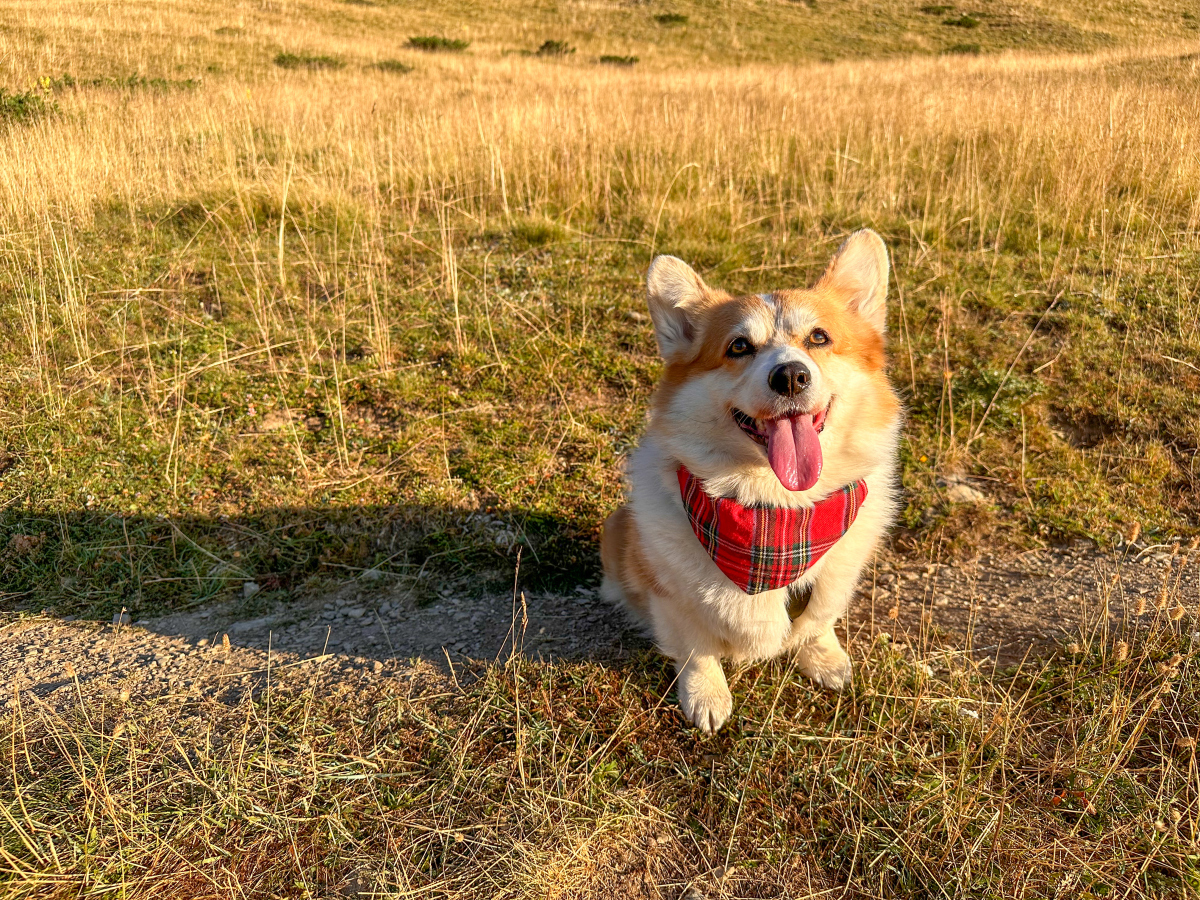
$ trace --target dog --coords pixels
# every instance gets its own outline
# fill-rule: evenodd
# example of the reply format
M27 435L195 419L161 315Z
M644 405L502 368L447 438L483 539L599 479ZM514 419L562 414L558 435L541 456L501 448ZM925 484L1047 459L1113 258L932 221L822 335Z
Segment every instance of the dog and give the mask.
M721 660L754 661L794 652L800 671L825 688L840 690L851 676L852 665L833 628L845 612L862 571L898 512L897 450L903 410L887 376L885 349L888 254L883 240L872 230L859 230L845 240L814 287L738 297L708 286L686 263L672 256L656 256L647 275L648 305L664 369L654 394L643 439L628 461L626 502L606 519L602 534L603 597L628 609L675 665L678 700L687 719L704 732L717 732L732 714L732 699Z

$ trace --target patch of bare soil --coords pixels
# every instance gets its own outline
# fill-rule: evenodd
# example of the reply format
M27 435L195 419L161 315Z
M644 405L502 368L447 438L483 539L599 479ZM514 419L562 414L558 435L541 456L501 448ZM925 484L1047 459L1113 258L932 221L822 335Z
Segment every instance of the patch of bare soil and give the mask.
M1069 640L1086 631L1160 611L1165 597L1172 607L1182 601L1193 611L1200 600L1200 555L1172 545L1128 545L1121 553L1102 553L1083 540L1074 545L1003 556L983 556L970 562L953 564L927 563L881 554L872 579L867 575L846 627L851 635L884 631L918 638L932 646L971 651L976 656L1007 665L1043 651L1056 641Z
M237 616L234 602L130 625L67 622L43 615L0 619L0 683L10 686L0 705L15 705L15 693L26 693L42 702L69 703L82 689L95 688L119 698L177 693L218 698L273 679L336 682L383 678L432 665L445 671L469 660L507 658L514 648L530 658L547 660L588 657L616 661L647 643L620 611L606 605L593 587L571 591L477 596L444 589L435 602L420 607L396 585L355 581L331 593L296 601L252 619ZM1002 664L1018 661L1099 623L1154 613L1164 590L1194 608L1200 599L1200 555L1163 546L1129 546L1123 554L1105 554L1082 544L1001 558L992 556L953 565L926 563L883 553L862 586L845 627L852 642L883 631L930 646L967 651Z

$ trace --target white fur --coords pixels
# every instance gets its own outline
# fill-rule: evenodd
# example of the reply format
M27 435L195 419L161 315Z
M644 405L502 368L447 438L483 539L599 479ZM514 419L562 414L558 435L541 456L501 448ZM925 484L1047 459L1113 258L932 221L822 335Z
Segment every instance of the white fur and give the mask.
M861 572L897 512L896 453L901 418L898 411L869 435L858 429L858 409L880 391L880 381L839 356L806 352L795 345L795 338L819 324L812 309L764 302L743 323L744 334L760 349L734 376L725 367L696 373L679 387L651 423L628 468L628 512L636 526L640 550L659 587L646 593L638 611L661 650L675 661L680 704L688 718L704 731L716 731L729 717L733 705L720 660L759 660L794 651L803 672L825 687L840 689L850 676L850 663L832 628L845 613ZM742 504L806 507L859 478L867 480L868 496L850 530L795 584L812 587L811 600L794 623L787 614L786 588L747 596L719 570L693 533L683 504L676 473L682 463L704 482L710 495L735 497ZM763 448L749 439L731 418L730 408L764 409L784 402L767 387L767 373L778 363L797 359L809 367L813 377L803 399L806 410L824 409L833 398L825 430L820 435L824 465L818 482L808 491L788 492L767 464ZM878 272L882 242L873 234L848 239L821 283L837 280L867 327L881 329L886 288L886 250ZM674 291L687 307L708 288L676 259L655 262L650 278L651 308L667 327L658 340L676 357L686 353L696 331L703 331L703 304L689 307L690 325L684 329L672 312L680 305L662 302L661 291ZM619 572L606 571L603 595L615 602L625 596Z

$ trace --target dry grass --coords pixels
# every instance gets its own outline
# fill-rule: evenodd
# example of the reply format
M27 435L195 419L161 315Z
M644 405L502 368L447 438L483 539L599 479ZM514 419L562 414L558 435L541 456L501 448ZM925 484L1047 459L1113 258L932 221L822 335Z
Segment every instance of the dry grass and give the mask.
M283 679L265 673L217 701L186 695L125 702L98 690L65 716L25 699L0 729L0 881L6 897L422 897L675 898L692 885L709 897L1187 897L1199 887L1200 776L1195 753L1198 690L1190 629L1159 612L1119 627L1096 623L1058 658L995 675L978 669L964 655L881 640L856 650L861 665L853 688L840 697L814 690L785 663L746 669L735 680L736 718L716 739L686 728L674 707L668 666L648 655L614 668L597 663L460 667L452 679L422 667L391 680L330 683L320 673ZM1108 596L1088 598L1104 610Z
M1114 260L1124 234L1150 220L1191 233L1197 225L1195 60L1180 47L1158 51L1054 58L927 58L808 67L750 66L683 73L552 66L522 57L487 60L436 57L422 65L422 78L392 79L372 71L307 77L288 70L184 93L80 90L59 98L62 114L4 134L0 191L7 227L29 229L48 219L84 226L104 206L164 207L211 197L244 207L253 200L274 202L276 217L286 189L298 208L328 206L350 215L364 236L395 224L416 224L425 206L450 205L460 240L518 212L550 214L565 227L642 215L685 234L723 227L735 232L761 222L763 212L804 224L823 214L907 222L920 240L954 240L983 251L1006 238L1005 227L1028 217L1057 225L1044 243L1088 235ZM775 237L776 253L791 246L787 232Z
M656 368L637 283L653 252L674 251L732 289L762 289L809 279L847 229L872 225L894 252L893 358L911 416L902 451L909 503L898 544L930 553L1088 536L1105 543L1132 525L1162 540L1197 529L1200 366L1200 91L1187 7L1007 7L971 29L892 4L675 4L686 23L668 28L624 6L471 8L262 3L220 8L200 3L12 5L0 12L5 96L23 111L0 125L0 532L0 602L103 616L203 603L249 577L278 586L263 601L372 565L410 579L510 580L518 546L527 548L522 572L575 581L595 571L594 529L619 496L619 460L636 435ZM792 896L849 885L846 896L1183 896L1197 888L1193 597L1185 616L1119 636L1099 634L1076 656L994 677L953 659L876 644L853 692L839 699L813 693L780 663L742 675L743 722L708 745L677 726L661 664L490 667L453 689L429 674L354 702L288 684L224 708L173 700L117 707L91 696L64 719L26 704L4 726L0 875L10 896L329 896L377 887L387 896L677 896L692 878L733 896ZM968 472L992 499L978 508L947 503L938 479ZM471 41L463 54L406 51L413 34ZM578 48L563 59L523 56L550 40ZM336 60L342 68L277 67L280 58ZM967 35L985 54L936 56ZM599 66L600 55L638 55L636 67ZM1013 47L1086 51L1069 54L991 53Z

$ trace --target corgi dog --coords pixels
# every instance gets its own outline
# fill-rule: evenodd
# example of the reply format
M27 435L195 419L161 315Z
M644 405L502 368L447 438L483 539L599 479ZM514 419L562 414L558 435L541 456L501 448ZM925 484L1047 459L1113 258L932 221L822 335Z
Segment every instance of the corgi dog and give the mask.
M626 606L675 664L678 700L687 719L706 733L716 732L732 714L732 699L721 660L760 660L791 652L806 675L825 688L840 689L851 675L851 663L833 628L845 612L862 571L897 512L897 446L903 411L886 374L885 339L888 256L884 241L872 230L859 230L844 242L814 287L738 297L708 286L683 260L658 255L647 274L648 304L664 369L652 401L645 433L627 468L627 501L605 521L602 541L603 597Z

